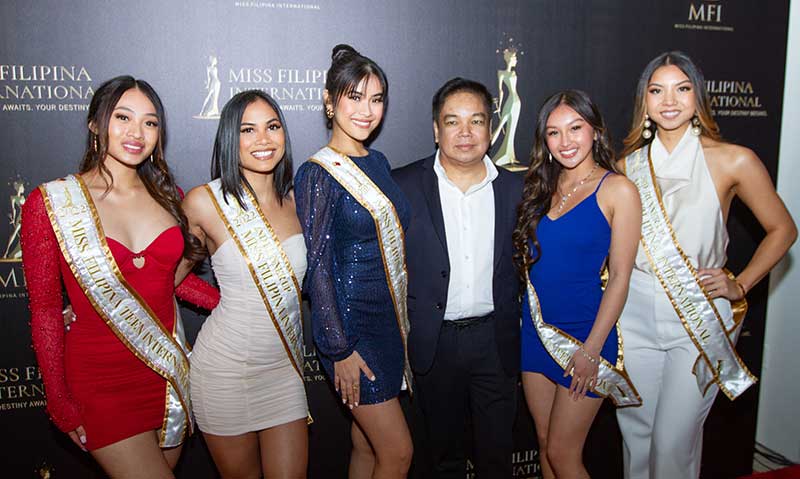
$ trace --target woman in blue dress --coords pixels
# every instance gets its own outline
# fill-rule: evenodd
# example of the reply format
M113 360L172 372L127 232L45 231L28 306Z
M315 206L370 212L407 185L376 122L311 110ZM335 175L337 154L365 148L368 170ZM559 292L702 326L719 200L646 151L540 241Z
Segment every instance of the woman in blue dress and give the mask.
M333 48L333 61L327 75L324 101L331 137L329 143L299 169L295 183L297 210L302 224L308 252L308 266L305 289L309 293L314 338L321 362L339 394L354 416L351 432L353 446L349 478L405 477L410 465L412 446L409 431L397 398L406 372L405 341L407 326L403 230L410 217L410 207L401 191L391 178L389 164L382 153L366 148L364 143L381 122L387 95L387 79L378 65L345 44Z
M535 423L544 478L562 477L579 478L589 477L582 460L583 443L603 399L598 396L598 370L603 364L617 364L618 342L615 326L626 299L629 280L640 234L641 212L639 197L633 184L622 175L615 174L613 154L605 125L596 107L586 93L567 89L548 98L539 112L530 169L526 177L514 240L517 251L515 259L523 279L531 283L523 305L522 332L522 378L526 401ZM600 275L606 264L609 272L607 284L603 292Z

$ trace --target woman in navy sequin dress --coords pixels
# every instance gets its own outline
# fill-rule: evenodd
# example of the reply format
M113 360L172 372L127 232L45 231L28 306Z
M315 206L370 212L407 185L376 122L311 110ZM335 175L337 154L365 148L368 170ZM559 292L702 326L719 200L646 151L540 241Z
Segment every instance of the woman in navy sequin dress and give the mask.
M350 477L405 477L410 463L412 448L410 435L397 399L403 380L404 363L404 339L399 325L394 302L407 300L394 294L389 284L375 220L370 212L322 165L308 160L298 171L295 182L297 209L303 227L308 253L308 266L305 289L310 297L314 338L321 362L345 404L351 409L355 420L352 427L353 451L350 462ZM363 143L381 122L387 89L385 75L377 64L344 44L334 48L332 65L328 72L324 97L328 127L333 131L328 146L346 164L348 157L390 201L403 228L407 225L410 214L408 202L390 175L390 166L382 153L367 149Z

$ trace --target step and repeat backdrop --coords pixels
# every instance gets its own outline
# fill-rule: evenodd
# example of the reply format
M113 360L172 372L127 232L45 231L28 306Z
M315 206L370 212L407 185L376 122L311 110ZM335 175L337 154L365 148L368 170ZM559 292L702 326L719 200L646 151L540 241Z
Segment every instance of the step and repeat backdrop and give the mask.
M321 100L332 46L347 42L383 66L389 79L389 102L384 124L371 146L384 152L395 168L433 153L431 95L450 77L463 76L484 82L496 98L494 124L503 123L490 152L499 164L524 167L531 147L536 112L543 99L560 88L585 89L600 106L618 146L629 125L635 84L644 65L659 52L678 48L690 54L704 70L715 116L726 139L752 147L776 178L787 31L788 0L757 2L742 0L620 0L615 2L559 0L409 0L311 0L289 1L230 0L156 1L85 0L80 2L42 1L7 1L0 4L0 365L0 477L104 477L93 461L50 424L45 413L46 394L30 343L29 313L19 245L20 209L30 191L40 183L75 171L84 149L88 105L97 86L110 77L127 74L150 81L165 102L168 130L167 159L184 190L209 180L210 155L219 112L229 97L245 89L262 89L274 97L284 110L296 160L295 167L327 141ZM345 478L349 451L349 421L329 387L307 334L304 367L310 405L315 421L310 427L310 478ZM703 478L732 477L750 471L756 419L757 385L734 403L720 397L707 423ZM621 441L611 406L602 408L586 446L586 461L594 477L621 477ZM766 299L766 281L750 293L751 308L738 349L756 375L760 371ZM764 234L746 209L736 204L730 219L730 268L739 272ZM515 433L514 478L541 477L533 424L521 399ZM217 478L217 473L199 433L189 439L176 475L181 478ZM183 308L183 317L192 342L204 321L204 312ZM403 403L416 438L420 419L413 399L403 397ZM424 442L418 442L416 462L424 456Z

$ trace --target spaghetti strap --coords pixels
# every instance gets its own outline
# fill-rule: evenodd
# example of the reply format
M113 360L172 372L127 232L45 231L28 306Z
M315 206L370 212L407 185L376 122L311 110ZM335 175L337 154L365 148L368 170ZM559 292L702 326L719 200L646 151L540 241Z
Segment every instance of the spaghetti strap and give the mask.
M607 171L603 176L599 182L593 193L594 194L596 194L599 190L601 186L607 177L611 174L612 174L612 171Z

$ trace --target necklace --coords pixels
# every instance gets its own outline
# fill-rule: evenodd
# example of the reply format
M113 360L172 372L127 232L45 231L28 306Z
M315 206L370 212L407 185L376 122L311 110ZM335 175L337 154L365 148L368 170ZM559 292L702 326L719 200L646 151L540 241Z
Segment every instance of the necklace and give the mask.
M569 193L565 194L561 194L561 198L556 214L560 213L568 200L578 189L581 186L593 175L599 165L596 161L594 165L588 174L582 179L578 183Z

